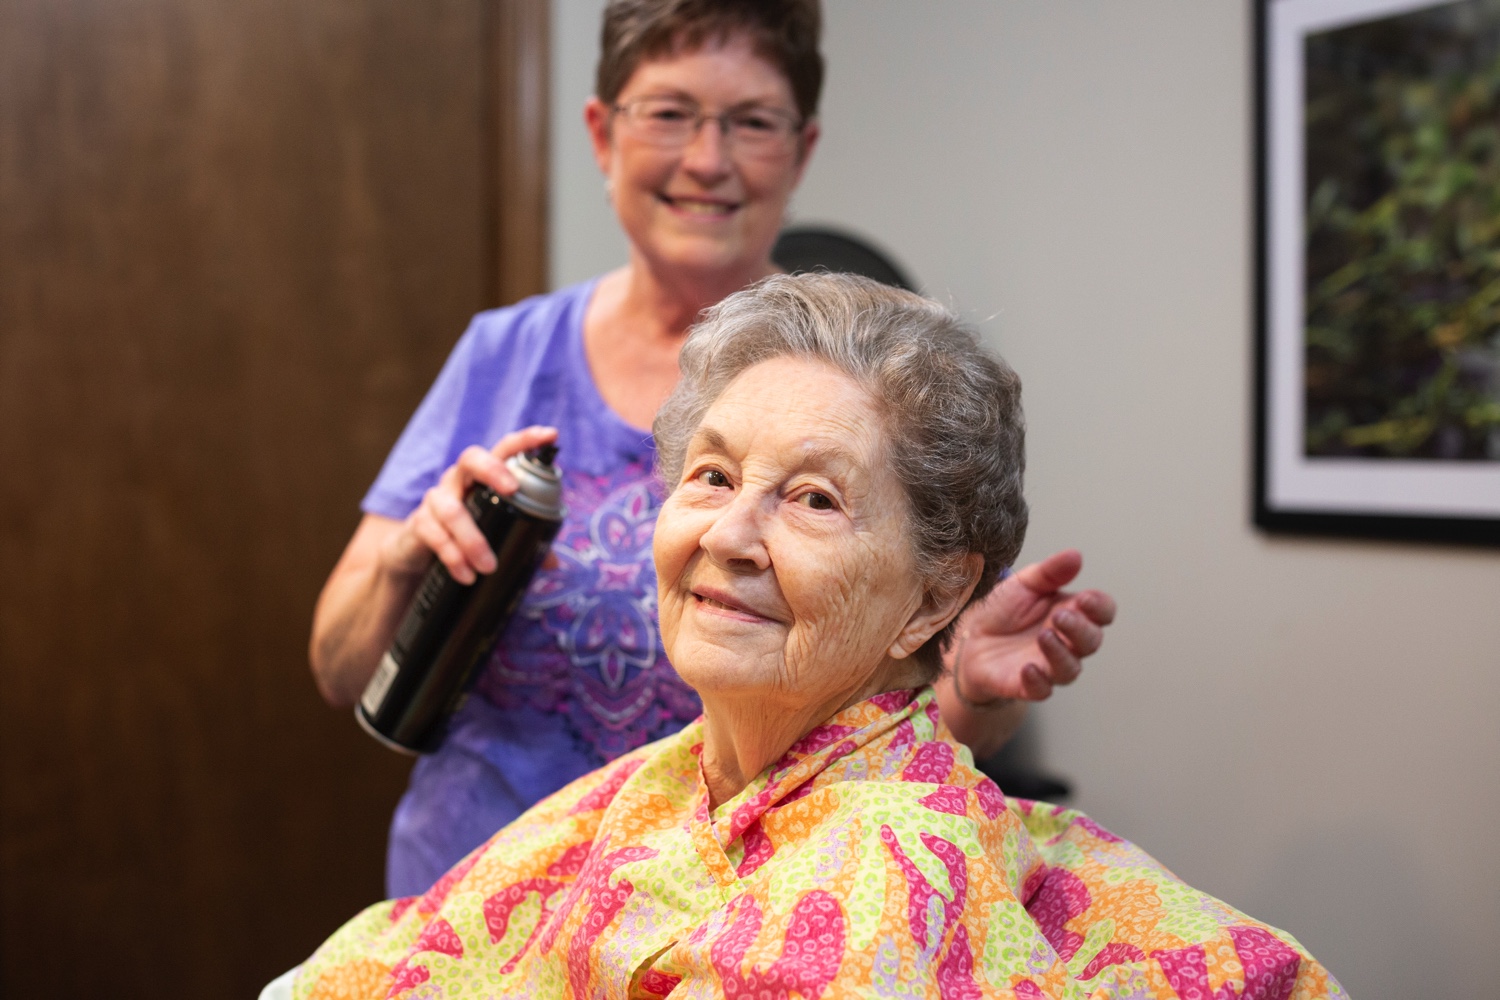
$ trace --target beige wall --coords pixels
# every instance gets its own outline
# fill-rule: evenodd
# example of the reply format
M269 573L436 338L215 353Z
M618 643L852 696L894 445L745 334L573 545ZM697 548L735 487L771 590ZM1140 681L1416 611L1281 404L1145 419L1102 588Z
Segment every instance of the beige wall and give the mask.
M1251 137L1248 9L1242 4L1185 0L1122 3L829 0L824 144L793 209L798 220L851 226L891 248L929 292L963 310L1024 375L1030 424L1031 558L1068 544L1086 552L1088 582L1115 592L1123 614L1083 681L1038 711L1047 765L1075 780L1078 804L1200 886L1298 935L1360 998L1487 997L1500 917L1500 725L1500 553L1419 546L1267 538L1249 526ZM553 276L562 283L617 264L624 254L578 123L596 48L598 0L558 0Z

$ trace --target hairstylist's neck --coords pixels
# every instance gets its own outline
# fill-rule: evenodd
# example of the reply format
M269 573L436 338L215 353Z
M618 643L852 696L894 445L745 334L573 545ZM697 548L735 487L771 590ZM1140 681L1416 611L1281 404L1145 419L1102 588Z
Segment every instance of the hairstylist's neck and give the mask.
M730 270L694 270L656 265L633 251L631 262L624 270L622 310L634 320L638 330L648 325L651 333L661 337L680 338L699 317L702 311L752 283L776 271L769 259L759 260L750 265Z
M732 275L695 276L678 269L653 269L634 252L630 264L605 276L596 287L584 319L585 346L595 384L606 404L630 426L649 429L658 407L675 386L679 376L677 358L688 328L697 320L702 310L772 271L769 262Z

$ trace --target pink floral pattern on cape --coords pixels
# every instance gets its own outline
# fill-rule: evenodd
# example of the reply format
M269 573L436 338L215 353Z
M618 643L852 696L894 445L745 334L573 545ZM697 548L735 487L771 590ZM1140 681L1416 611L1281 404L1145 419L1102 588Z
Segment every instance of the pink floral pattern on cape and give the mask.
M711 811L700 768L701 722L578 780L533 808L468 857L422 898L378 903L350 921L304 964L293 991L303 999L567 997L635 1000L745 997L818 1000L846 997L1015 998L1305 1000L1346 997L1340 986L1296 941L1181 883L1145 853L1076 812L1041 803L1005 799L937 720L932 690L882 695L845 710L804 738L733 799Z

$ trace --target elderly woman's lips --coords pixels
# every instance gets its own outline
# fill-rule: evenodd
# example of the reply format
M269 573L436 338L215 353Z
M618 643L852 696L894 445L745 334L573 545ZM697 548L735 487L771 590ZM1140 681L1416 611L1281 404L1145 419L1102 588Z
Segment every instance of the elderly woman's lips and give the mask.
M775 620L737 602L726 594L714 591L694 591L693 596L701 607L731 617L747 621L766 622Z

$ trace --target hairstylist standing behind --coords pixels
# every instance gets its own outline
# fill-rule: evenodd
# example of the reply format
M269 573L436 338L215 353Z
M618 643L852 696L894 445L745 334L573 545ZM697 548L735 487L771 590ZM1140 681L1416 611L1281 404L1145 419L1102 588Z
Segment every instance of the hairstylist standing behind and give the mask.
M596 92L584 111L594 150L631 249L627 266L600 278L475 317L363 500L364 517L325 586L316 609L309 655L321 693L335 706L352 706L372 674L434 553L463 582L494 568L494 557L461 505L464 491L478 481L506 494L516 488L503 459L556 438L568 514L552 554L505 630L439 751L418 761L391 826L386 885L392 897L422 892L461 857L542 797L626 751L677 731L702 709L663 656L658 631L651 537L661 496L652 479L651 419L678 380L677 356L686 331L703 309L776 270L769 257L787 205L819 139L815 112L823 76L818 0L613 0L606 9ZM1078 555L1066 552L1017 572L962 620L939 700L950 729L982 755L1005 741L1028 701L1074 679L1115 612L1111 599L1100 592L1060 593L1078 570Z

